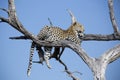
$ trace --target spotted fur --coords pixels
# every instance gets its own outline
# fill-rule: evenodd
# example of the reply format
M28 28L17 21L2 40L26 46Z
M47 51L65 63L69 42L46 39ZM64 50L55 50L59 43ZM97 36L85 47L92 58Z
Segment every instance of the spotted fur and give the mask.
M80 44L81 42L80 36L81 37L83 37L84 33L83 35L84 30L83 26L76 22L70 26L71 27L66 30L64 30L58 27L53 27L45 26L40 32L37 37L39 38L39 40L54 41L65 40L69 40L76 43L76 44Z
M81 41L82 41L81 38L82 37L84 36L83 31L84 33L84 27L76 21L75 20L75 19L72 14L71 12L70 14L72 17L73 22L70 27L66 30L64 30L58 27L45 26L42 30L40 30L39 34L37 36L39 40L49 41L53 41L66 40L71 41L75 43L80 45ZM38 49L39 53L39 57L43 59L41 60L46 60L44 59L43 58L43 57L46 53L48 53L46 54L51 53L52 47L44 47L44 53L41 48L42 47L37 46L39 47L36 47ZM31 55L29 61L28 72L27 70L28 74L29 76L30 74L32 63L33 51L32 51L35 46L35 43L32 43L31 47ZM50 67L48 64L50 63L47 63L47 66ZM40 55L42 52L42 58ZM49 58L48 56L47 58Z

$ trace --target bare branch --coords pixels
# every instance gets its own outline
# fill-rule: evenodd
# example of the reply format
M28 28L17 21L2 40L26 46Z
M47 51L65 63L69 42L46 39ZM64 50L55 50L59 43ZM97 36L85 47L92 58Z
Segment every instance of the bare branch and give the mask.
M41 49L42 46L46 46L61 47L66 47L70 48L78 54L81 58L90 68L94 73L95 77L94 79L96 80L100 79L98 80L105 80L104 74L106 69L107 63L110 63L115 60L119 58L120 56L120 45L117 46L111 49L107 52L102 55L101 57L96 59L94 58L89 57L85 51L78 45L73 42L67 41L65 40L52 42L46 41L41 41L35 36L26 30L19 20L16 13L14 2L14 0L8 0L9 4L8 2L9 6L8 11L6 9L2 9L2 10L8 12L6 13L10 13L8 15L8 19L5 18L0 16L0 18L1 22L5 22L9 24L14 28L16 29L24 35L25 36L14 37L10 37L10 39L29 39L33 41L35 44L40 46ZM120 40L120 36L119 36L120 34L117 24L115 20L113 9L113 2L112 0L108 0L109 3L110 17L114 30L114 34L105 35L95 34L96 35L92 34L85 34L85 37L83 39L84 41L91 40L107 41L112 40ZM66 73L70 75L70 77L74 80L78 80L78 78L76 78L70 71L69 72L67 67L60 59L56 59L60 62L65 68ZM76 20L72 13L69 10L69 14L70 14L72 18L72 22L75 22ZM54 56L57 58L56 55Z
M115 48L110 49L101 56L99 58L95 58L93 61L92 66L90 68L92 71L94 76L94 80L106 80L105 77L105 72L108 64L114 61L120 57L120 44L114 47Z
M120 35L119 29L114 15L113 4L113 0L108 0L109 12L110 10L109 14L110 12L110 17L114 31L114 33L117 33L115 34Z
M29 39L28 37L24 36L17 36L15 37L9 37L9 39L15 39L17 40L22 39L26 39L24 40Z
M63 62L61 62L63 61L59 59L58 61L65 67L65 72L74 80L79 80L77 77L72 74L73 73L69 71L65 63ZM57 59L56 58L56 60L57 60Z
M82 73L78 71L75 71L71 73L78 73L78 74L82 75Z
M53 26L52 22L49 17L48 20L50 24L51 28Z
M74 80L81 80L79 79L73 75L70 71L66 70L65 72Z
M8 0L9 5L8 3L9 8L8 6L9 10L7 11L9 11L9 15L7 16L10 18L6 19L5 18L0 16L0 20L7 23L13 27L14 28L18 30L18 31L22 33L27 37L32 40L38 43L39 40L35 37L37 36L35 36L26 30L23 25L22 25L17 17L14 3L14 0Z
M114 41L112 40L116 41L114 40L120 40L120 36L117 36L113 34L104 35L100 34L84 34L86 35L82 38L84 42L85 41ZM15 40L24 39L31 39L29 37L23 36L17 36L15 37L11 37L8 39L17 39Z
M116 40L120 40L120 36L119 36L112 34L107 35L97 34L85 34L84 39L83 37L83 41L89 41L87 40L91 41L89 40L102 41L109 41Z
M105 61L108 63L110 63L114 61L120 57L120 44L116 46L106 52L101 56L104 60Z
M38 40L34 38L36 37L35 36L27 31L20 22L17 17L15 9L14 0L9 0L9 10L10 16L9 14L10 19L9 20L2 17L0 17L1 21L6 22L22 33L27 37L19 37L23 39L25 38L26 40L28 38L34 41ZM83 39L84 41L89 40L97 40L101 41L116 40L120 40L120 36L117 36L116 38L116 36L112 34L108 35L103 35L95 34L97 35L91 34L86 34L84 38ZM113 19L111 20L116 20L114 18L113 9L114 8L110 6L110 10L111 10L113 11L110 11L111 15L113 15ZM118 29L115 25L115 33L117 31L118 33ZM73 19L73 17L74 17L70 11L69 12ZM109 0L109 4L113 3L111 1L111 0ZM113 21L114 24L117 24L115 23L117 22ZM12 38L10 39L15 39L13 38ZM18 37L17 39L19 39Z
M83 60L84 61L86 62L84 63L88 63L86 64L91 65L91 63L93 59L87 55L85 51L78 45L73 42L65 40L60 40L62 41L56 41L52 42L48 41L36 41L36 43L40 46L48 46L61 47L66 47L70 48L78 54ZM91 61L91 62L90 63L90 61Z
M0 17L0 22L7 22L8 24L9 20L1 16Z
M66 11L68 11L71 17L71 19L72 23L76 22L76 19L71 11L69 9Z
M15 7L14 0L8 0L8 9L10 14L9 15L9 16L12 20L12 18L17 18L16 11Z
M8 10L4 8L0 8L0 10L2 10L9 14L9 11Z
M68 41L64 40L66 41L63 40L58 42L61 42L62 45L71 49L76 52L79 56L80 58L81 56L81 58L88 66L92 66L93 58L89 57L85 51L78 45L72 42Z

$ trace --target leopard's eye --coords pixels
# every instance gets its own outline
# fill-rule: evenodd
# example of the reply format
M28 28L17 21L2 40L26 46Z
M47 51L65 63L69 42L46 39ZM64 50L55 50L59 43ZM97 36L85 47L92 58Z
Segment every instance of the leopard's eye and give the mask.
M77 31L78 33L82 33L82 31Z

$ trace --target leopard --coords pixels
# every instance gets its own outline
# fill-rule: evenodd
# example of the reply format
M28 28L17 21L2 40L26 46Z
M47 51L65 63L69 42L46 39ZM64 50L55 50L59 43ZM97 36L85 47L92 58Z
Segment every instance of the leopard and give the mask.
M65 30L57 26L48 26L48 25L43 27L40 31L38 35L37 34L37 38L40 40L47 41L54 41L67 40L75 43L76 44L81 45L82 39L84 36L84 26L82 25L78 22L77 21L72 12L70 11L68 11L71 17L72 22L70 26L71 27L67 27L69 28ZM49 61L51 55L52 47L53 49L52 45L51 47L46 46L42 47L44 48L44 50L40 47L42 46L36 45L33 41L31 46L30 53L29 63L28 67L27 74L29 77L31 70L32 64L32 60L34 52L34 48L36 47L37 52L38 50L39 59L40 57L40 62L42 62L44 60L46 63L49 69L50 68L51 68ZM57 47L57 49L56 47L54 53L58 52L59 54L60 48L61 47ZM64 52L64 48L63 46L63 50Z

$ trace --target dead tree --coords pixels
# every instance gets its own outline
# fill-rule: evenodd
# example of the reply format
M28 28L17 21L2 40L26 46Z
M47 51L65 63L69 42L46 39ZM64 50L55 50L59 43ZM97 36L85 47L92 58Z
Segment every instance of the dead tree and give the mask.
M11 39L29 39L36 43L37 45L41 46L45 46L62 47L67 47L71 49L76 52L81 59L86 63L93 73L94 79L95 80L105 80L105 71L107 67L107 65L111 63L120 57L120 44L119 44L114 47L110 49L106 52L104 53L98 58L89 57L85 51L78 45L74 44L73 42L67 41L63 41L49 42L41 41L35 37L36 36L29 32L28 32L19 20L17 16L15 7L14 2L14 0L8 0L8 10L3 8L0 8L0 9L4 11L8 14L8 18L3 18L5 17L0 16L0 22L4 22L7 23L20 32L25 36L15 37L11 37ZM85 38L84 36L83 41L90 40L106 41L115 40L120 40L120 32L118 28L117 23L116 24L113 8L113 0L108 0L109 11L110 15L111 22L114 30L113 34L104 35L98 34L85 34ZM65 72L70 75L70 77L74 80L80 80L74 76L67 68L67 67L63 62L59 60L60 63L64 65L65 69Z

